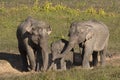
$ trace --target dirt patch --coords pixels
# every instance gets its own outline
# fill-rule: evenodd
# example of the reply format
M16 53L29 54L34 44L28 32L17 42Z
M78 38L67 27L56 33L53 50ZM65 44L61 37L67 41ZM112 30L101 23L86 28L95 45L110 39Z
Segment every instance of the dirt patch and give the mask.
M0 53L0 77L4 77L8 76L7 77L13 76L17 76L29 74L32 72L21 72L20 68L21 70L21 63L19 55L6 53ZM115 66L120 66L120 55L114 55L111 57L107 57L106 60L107 63L105 64Z
M116 54L118 55L114 55L111 57L107 57L106 60L108 65L115 66L120 66L120 54Z
M16 75L20 75L22 73L16 69L13 68L8 61L2 60L0 60L0 77L3 76L1 77L7 76L11 76L15 74Z

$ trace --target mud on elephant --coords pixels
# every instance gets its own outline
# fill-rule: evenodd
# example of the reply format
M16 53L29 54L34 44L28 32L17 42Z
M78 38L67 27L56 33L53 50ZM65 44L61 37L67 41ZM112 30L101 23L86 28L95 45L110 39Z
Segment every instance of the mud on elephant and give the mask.
M22 60L22 65L23 63L22 67L23 71L28 71L28 66L29 64L27 63L30 63L30 66L31 70L39 70L39 69L42 65L43 70L47 70L48 66L48 55L49 51L48 46L48 36L51 32L51 28L47 23L43 21L39 21L34 19L30 17L29 17L19 25L17 29L16 36L17 34L18 44L19 52L20 52Z
M73 47L74 49L74 47L77 43L81 49L82 47L82 51L83 59L82 64L83 68L90 68L89 59L89 58L93 53L93 61L92 61L94 66L96 66L98 62L98 52L100 53L101 65L104 66L105 66L105 60L107 48L109 37L109 31L107 27L104 23L96 21L97 20L89 20L91 21L77 22L73 22L70 27L69 34L69 43L65 51L63 52L62 53L62 54L57 56L56 58L59 58L60 56L63 57L67 56L67 54Z

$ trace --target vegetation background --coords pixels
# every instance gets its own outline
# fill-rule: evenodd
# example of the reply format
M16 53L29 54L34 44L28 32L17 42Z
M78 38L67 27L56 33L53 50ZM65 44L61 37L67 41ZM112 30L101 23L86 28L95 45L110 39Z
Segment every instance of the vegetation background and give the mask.
M67 35L68 33L69 27L71 22L76 21L84 21L92 19L96 19L96 20L104 22L108 27L110 31L110 37L108 49L108 53L113 54L113 53L120 54L120 0L0 0L0 52L8 52L6 53L14 54L19 53L18 50L17 45L16 32L17 26L29 16L31 16L39 20L43 20L47 22L51 25L53 31L52 32L49 39L49 44L54 41L63 38L68 39ZM53 80L101 80L119 80L120 78L120 66L108 65L104 68L99 67L92 70L85 70L73 68L73 69L61 72L49 72L36 74L32 74L25 76L20 77L22 76L16 77L14 74L11 78L5 77L0 79L5 80Z

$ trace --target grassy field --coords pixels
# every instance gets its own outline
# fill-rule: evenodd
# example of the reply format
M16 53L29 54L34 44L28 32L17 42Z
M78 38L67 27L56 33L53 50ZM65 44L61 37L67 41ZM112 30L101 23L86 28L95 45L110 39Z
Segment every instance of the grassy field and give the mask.
M120 51L120 1L118 0L0 0L0 52L7 52L14 53L18 53L17 43L16 34L16 30L17 26L28 16L31 16L39 20L43 20L47 22L51 25L53 31L52 32L49 39L49 44L54 41L63 38L68 39L67 35L68 33L69 27L71 22L76 21L83 21L93 19L104 22L108 27L110 31L110 37L108 49L108 53L119 53ZM109 66L104 69L99 68L92 71L87 70L79 70L73 69L68 71L62 72L55 72L41 73L39 74L21 77L15 77L11 78L11 80L18 80L16 79L20 80L59 80L80 80L78 79L85 80L118 80L120 77L120 71L119 73L120 68L118 67L109 67Z
M11 79L10 77L2 78L0 80L119 80L120 78L120 68L116 67L107 67L105 68L97 68L93 70L89 70L77 69L73 69L65 71L59 72L55 72L53 71L45 73L32 73L26 76L21 76L23 77L19 76L13 76Z
M16 29L19 24L28 16L31 16L39 20L44 20L50 23L51 26L53 30L52 34L50 36L50 43L57 39L58 39L62 38L60 37L67 38L67 33L71 22L79 20L79 21L83 21L93 19L104 22L109 28L110 32L109 51L119 51L120 47L120 26L119 28L120 24L119 18L120 20L120 13L119 15L120 9L120 7L118 6L120 3L120 1L118 0L114 1L110 0L111 1L104 0L100 2L99 0L96 1L92 0L90 2L86 0L85 2L84 0L78 1L77 0L71 1L67 0L63 1L58 1L60 0L55 1L53 0L50 2L46 1L40 1L36 0L36 2L32 1L12 0L10 3L9 0L4 1L4 0L0 2L0 24L0 51L11 51L15 52L19 51L17 49L16 33Z

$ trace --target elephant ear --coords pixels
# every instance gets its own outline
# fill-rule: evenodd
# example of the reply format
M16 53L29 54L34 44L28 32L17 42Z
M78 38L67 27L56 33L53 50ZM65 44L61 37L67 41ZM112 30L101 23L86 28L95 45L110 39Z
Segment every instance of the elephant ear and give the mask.
M87 30L86 40L87 40L91 39L94 35L94 32L92 27L88 27Z
M27 21L26 26L25 24L26 28L26 31L30 33L31 33L32 29L32 25L30 21Z

